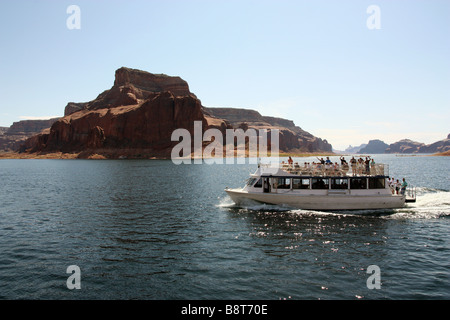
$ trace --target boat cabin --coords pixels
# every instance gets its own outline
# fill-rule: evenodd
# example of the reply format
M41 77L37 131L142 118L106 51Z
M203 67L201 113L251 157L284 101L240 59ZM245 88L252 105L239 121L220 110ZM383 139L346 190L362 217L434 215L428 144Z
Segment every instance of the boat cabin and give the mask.
M381 189L386 188L386 177L349 177L347 178L339 177L280 177L270 175L272 176L262 176L258 178L250 178L247 183L247 186L255 188L264 188L264 192L271 192L272 189L281 190L348 190Z
M338 191L353 190L384 189L388 187L386 182L388 167L387 165L379 164L371 168L370 172L362 173L362 171L351 170L350 168L339 169L333 168L332 170L325 167L321 168L305 168L295 167L291 165L283 165L280 167L271 167L267 165L260 165L257 172L247 181L247 188L263 189L264 193L292 190L321 190Z

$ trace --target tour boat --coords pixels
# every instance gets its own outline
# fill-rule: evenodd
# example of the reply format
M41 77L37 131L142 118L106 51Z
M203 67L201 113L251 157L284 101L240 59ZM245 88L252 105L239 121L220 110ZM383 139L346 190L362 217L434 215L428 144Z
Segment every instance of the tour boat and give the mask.
M292 207L301 209L325 211L344 210L387 209L403 208L406 202L415 202L415 190L408 190L409 196L404 192L398 192L389 186L389 170L387 164L373 164L369 167L363 166L351 166L347 165L339 166L318 164L311 166L307 165L301 166L294 164L273 165L259 164L256 172L252 174L243 188L234 189L226 188L225 190L231 199L238 205L243 205L254 202Z

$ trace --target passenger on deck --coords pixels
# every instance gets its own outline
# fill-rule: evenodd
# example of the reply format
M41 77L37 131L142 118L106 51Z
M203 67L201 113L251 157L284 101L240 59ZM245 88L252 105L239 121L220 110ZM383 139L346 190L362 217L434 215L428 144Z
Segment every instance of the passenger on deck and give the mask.
M401 194L403 195L405 194L407 185L408 185L404 177L403 180L401 184Z
M388 184L392 194L396 193L395 192L395 182L394 178L392 178L389 180L389 184Z
M357 169L359 175L360 173L360 176L363 172L364 166L364 162L363 158L360 157L358 160Z
M401 184L397 178L395 185L396 194L398 195L399 191L401 187Z
M309 173L309 172L311 169L311 164L309 162L305 162L305 171Z
M340 173L339 170L340 167L338 163L336 161L335 164L333 166L333 172L336 176L337 175Z
M365 167L365 171L366 175L369 175L370 173L370 157L366 157L366 160L364 161Z
M331 169L331 164L330 162L326 162L324 167L325 167L326 172L329 173L330 173Z
M350 160L352 171L353 176L357 175L356 174L357 161L356 160L353 156L351 160Z
M374 159L372 157L370 164L371 174L373 175L377 175L375 163Z

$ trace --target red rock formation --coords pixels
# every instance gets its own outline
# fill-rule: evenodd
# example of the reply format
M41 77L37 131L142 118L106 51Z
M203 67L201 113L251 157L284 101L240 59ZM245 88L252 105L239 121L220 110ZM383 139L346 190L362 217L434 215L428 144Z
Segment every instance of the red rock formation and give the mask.
M108 108L113 108L118 106L133 105L148 99L152 94L166 91L170 91L175 96L180 96L193 95L189 90L187 82L178 77L173 77L162 74L153 74L144 71L122 67L116 71L114 84L112 88L103 92L93 101L85 103L78 103L70 102L65 109L65 116L83 110L90 110Z
M171 135L174 130L180 128L188 129L193 135L194 121L203 121L206 128L206 121L203 117L200 101L193 96L175 96L169 91L154 94L142 103L124 106L91 110L84 110L65 117L56 122L51 128L48 136L35 139L38 143L33 146L28 143L24 150L31 147L31 151L50 151L79 152L88 149L108 148L112 149L135 148L142 148L160 150L169 148L175 144L171 140Z
M240 127L232 124L248 122L248 128L280 128L280 149L286 151L293 149L311 151L331 151L331 147L327 142L315 137L296 126L289 120L270 117L262 117L258 112L238 109L232 109L225 112L227 117L211 112L211 108L202 107L200 100L189 91L188 83L180 78L154 74L129 68L121 68L116 71L114 85L102 93L93 101L82 103L69 103L65 110L65 116L54 123L48 132L34 136L26 141L21 148L21 152L81 152L85 157L89 156L88 150L107 150L108 157L117 157L121 154L114 154L114 150L146 150L147 154L170 154L172 147L179 143L171 141L172 131L182 128L189 130L193 136L195 121L203 121L202 129L217 128L225 134L225 130ZM235 118L229 117L231 111Z
M114 84L112 88L101 93L95 100L84 103L69 103L65 110L65 117L54 123L49 132L34 136L21 146L21 151L35 152L39 151L50 152L60 151L67 152L81 152L87 149L133 149L166 150L178 142L171 142L171 135L174 130L180 128L188 129L193 135L194 121L203 121L205 130L209 122L203 117L201 102L189 90L188 84L179 77L172 77L165 75L156 75L138 70L126 68L121 68L116 71Z
M0 133L0 150L7 150L5 151L17 150L24 141L29 138L41 132L46 129L50 128L52 124L60 118L52 118L54 119L42 120L24 120L15 122L8 128L3 128Z

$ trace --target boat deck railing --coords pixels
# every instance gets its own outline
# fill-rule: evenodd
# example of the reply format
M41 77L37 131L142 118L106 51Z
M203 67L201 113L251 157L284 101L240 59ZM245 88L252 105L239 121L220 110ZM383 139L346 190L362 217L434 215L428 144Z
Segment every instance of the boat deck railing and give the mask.
M317 164L309 165L287 164L260 164L260 168L273 169L278 168L290 174L301 176L339 176L344 177L367 176L389 176L389 165L385 164L372 164L367 167L364 165L339 165L335 164L327 165Z
M406 202L416 202L416 197L417 193L416 188L415 186L408 186L405 191L406 198Z

